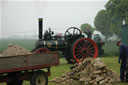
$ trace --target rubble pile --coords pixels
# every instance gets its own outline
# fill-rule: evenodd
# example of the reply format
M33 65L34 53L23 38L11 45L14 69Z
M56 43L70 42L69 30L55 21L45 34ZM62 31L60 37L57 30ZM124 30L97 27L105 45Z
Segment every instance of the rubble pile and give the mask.
M86 85L90 84L99 85L108 85L114 82L116 82L120 81L119 76L105 65L100 59L101 58L93 59L89 58L87 59L86 59L82 62L78 63L80 64L74 64L76 65L72 66L70 71L68 72L67 72L61 76L59 77L57 77L52 80L51 81L51 82L62 83L77 84L81 84L79 83Z
M0 56L12 56L23 55L30 54L32 53L28 50L27 50L20 46L11 44L8 44L8 48L1 52L3 53L0 53Z

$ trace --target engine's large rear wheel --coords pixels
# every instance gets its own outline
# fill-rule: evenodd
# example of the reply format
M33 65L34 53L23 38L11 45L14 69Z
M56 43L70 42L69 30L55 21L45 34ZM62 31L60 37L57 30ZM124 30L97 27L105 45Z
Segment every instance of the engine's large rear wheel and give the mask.
M95 42L92 40L88 38L81 38L77 40L76 40L72 46L72 52L73 56L78 63L82 61L86 58L88 57L92 57L96 58L98 55L98 48Z
M68 63L69 64L73 64L77 62L75 60L72 56L72 54L70 48L71 50L70 46L69 48L66 48L64 52L64 56Z

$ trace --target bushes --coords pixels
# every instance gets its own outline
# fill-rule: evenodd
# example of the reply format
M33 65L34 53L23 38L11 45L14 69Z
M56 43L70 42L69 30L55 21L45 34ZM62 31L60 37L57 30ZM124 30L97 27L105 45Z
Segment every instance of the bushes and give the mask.
M104 46L103 47L104 51L104 55L102 56L119 56L119 48L116 44L116 42L106 42Z

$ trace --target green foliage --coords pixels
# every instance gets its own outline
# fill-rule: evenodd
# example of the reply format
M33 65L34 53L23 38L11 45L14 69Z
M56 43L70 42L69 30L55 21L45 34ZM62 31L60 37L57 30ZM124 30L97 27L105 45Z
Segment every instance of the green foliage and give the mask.
M105 6L108 12L111 17L115 16L119 16L117 17L122 19L120 20L126 20L124 21L128 22L128 0L109 0L107 4ZM127 24L128 24L128 23L127 22Z
M119 48L116 44L116 42L106 42L104 46L103 44L104 54L103 56L119 56Z
M108 14L110 18L110 24L111 22L110 27L112 32L118 35L120 34L120 31L122 24L123 19L127 25L128 23L128 0L109 0L107 4L105 6L107 10Z
M118 35L120 35L121 27L121 22L120 21L112 20L110 26L110 31L115 34Z
M80 28L83 33L84 33L89 29L91 31L93 31L93 29L91 25L87 23L83 23L85 24L81 24Z
M110 21L108 14L106 10L102 10L100 11L99 11L95 18L94 23L95 26L97 30L98 30L104 35L108 38L108 37L112 35L111 31L110 30L110 26L109 28L110 24L109 19Z
M123 20L124 20L127 25L128 23L128 0L109 0L107 4L105 5L106 9L107 10L102 10L98 12L97 17L96 15L94 23L97 30L101 31L101 33L105 35L106 37L110 36L108 34L112 35L111 34L111 33L115 34L119 36L120 36L120 32Z

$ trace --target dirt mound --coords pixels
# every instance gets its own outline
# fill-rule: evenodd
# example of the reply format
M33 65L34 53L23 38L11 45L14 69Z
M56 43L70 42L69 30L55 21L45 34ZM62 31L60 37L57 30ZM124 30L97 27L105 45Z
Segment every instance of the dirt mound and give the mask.
M85 85L91 84L98 85L108 85L114 82L116 82L120 81L119 76L117 76L117 74L107 67L99 58L95 59L94 59L88 58L90 59L86 59L82 62L78 64L75 64L72 68L71 66L71 71L67 72L61 76L59 77L57 77L52 80L51 81L51 82L62 83L68 83L72 84L74 83L75 85L79 83L81 83Z
M7 49L6 49L3 51L2 52L0 55L3 56L13 56L22 55L31 54L31 52L30 51L25 49L22 47L17 45L9 44Z

